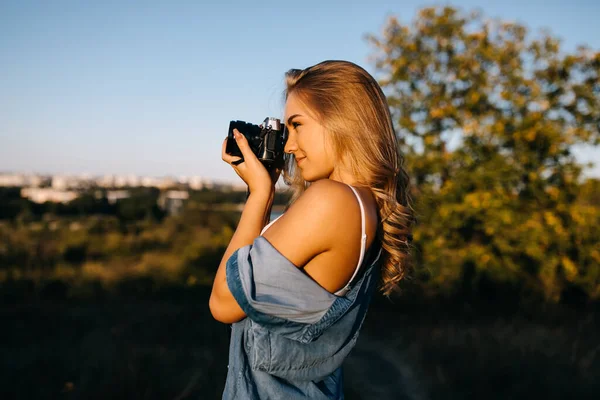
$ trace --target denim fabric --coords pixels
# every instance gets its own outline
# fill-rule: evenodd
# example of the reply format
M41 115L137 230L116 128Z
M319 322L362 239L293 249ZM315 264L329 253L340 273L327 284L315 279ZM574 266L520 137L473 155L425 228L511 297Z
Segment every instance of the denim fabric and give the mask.
M373 245L364 259L356 280L344 296L337 296L324 289L277 251L264 237L260 236L250 245L239 249L227 260L226 271L228 288L248 317L232 325L228 372L223 399L343 399L342 363L355 344L379 276L378 262L369 262L377 245Z

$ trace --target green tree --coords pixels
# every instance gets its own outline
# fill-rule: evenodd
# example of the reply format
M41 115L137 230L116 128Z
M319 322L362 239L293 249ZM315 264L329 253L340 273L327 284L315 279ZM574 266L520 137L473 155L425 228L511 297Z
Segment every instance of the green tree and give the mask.
M479 288L482 281L504 282L542 294L550 301L558 301L575 288L589 298L600 299L600 257L598 242L600 235L600 209L598 204L578 202L582 168L572 153L573 146L579 144L600 145L600 53L582 46L570 55L560 50L560 41L546 32L533 38L521 24L485 19L478 12L468 13L450 7L422 9L413 23L406 26L393 17L386 24L381 37L368 36L375 49L374 59L393 114L408 169L414 180L419 225L415 232L417 265L425 266L416 274L431 292L451 292L459 287Z

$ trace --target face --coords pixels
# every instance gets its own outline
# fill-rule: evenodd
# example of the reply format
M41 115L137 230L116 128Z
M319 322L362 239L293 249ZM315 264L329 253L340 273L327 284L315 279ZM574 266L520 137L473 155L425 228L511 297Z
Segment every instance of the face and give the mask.
M285 152L294 155L296 163L305 181L312 182L325 178L329 178L334 172L333 152L326 143L326 133L324 127L316 120L311 115L305 105L300 102L293 92L287 98L284 117L288 131L288 138L285 147Z

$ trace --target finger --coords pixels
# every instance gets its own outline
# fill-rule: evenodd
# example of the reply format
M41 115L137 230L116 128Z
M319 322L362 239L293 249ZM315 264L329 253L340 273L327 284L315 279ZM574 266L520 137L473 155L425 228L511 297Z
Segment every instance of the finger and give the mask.
M238 164L233 164L234 162L242 160L240 157L231 155L226 152L227 140L228 140L226 137L222 145L222 160L227 163L232 165L236 165Z
M238 146L239 147L242 154L243 158L248 159L252 157L252 156L256 157L255 156L251 149L245 136L242 134L236 129L234 129L234 137Z

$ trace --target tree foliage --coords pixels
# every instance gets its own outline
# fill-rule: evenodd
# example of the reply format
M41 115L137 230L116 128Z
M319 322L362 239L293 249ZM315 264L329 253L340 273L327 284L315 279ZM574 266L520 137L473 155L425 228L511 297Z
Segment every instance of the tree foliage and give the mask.
M375 49L374 59L394 118L409 172L414 179L416 206L419 224L415 232L417 264L424 266L417 275L432 292L448 292L460 287L481 288L480 282L492 280L542 294L549 300L558 301L575 292L593 300L600 297L600 207L588 199L597 198L598 183L582 183L582 168L572 153L573 145L586 144L596 146L600 143L600 52L581 47L571 55L561 51L559 40L546 32L534 37L521 24L487 19L477 12L469 13L450 7L422 9L412 24L406 25L393 18L386 23L381 38L370 34L369 39Z

